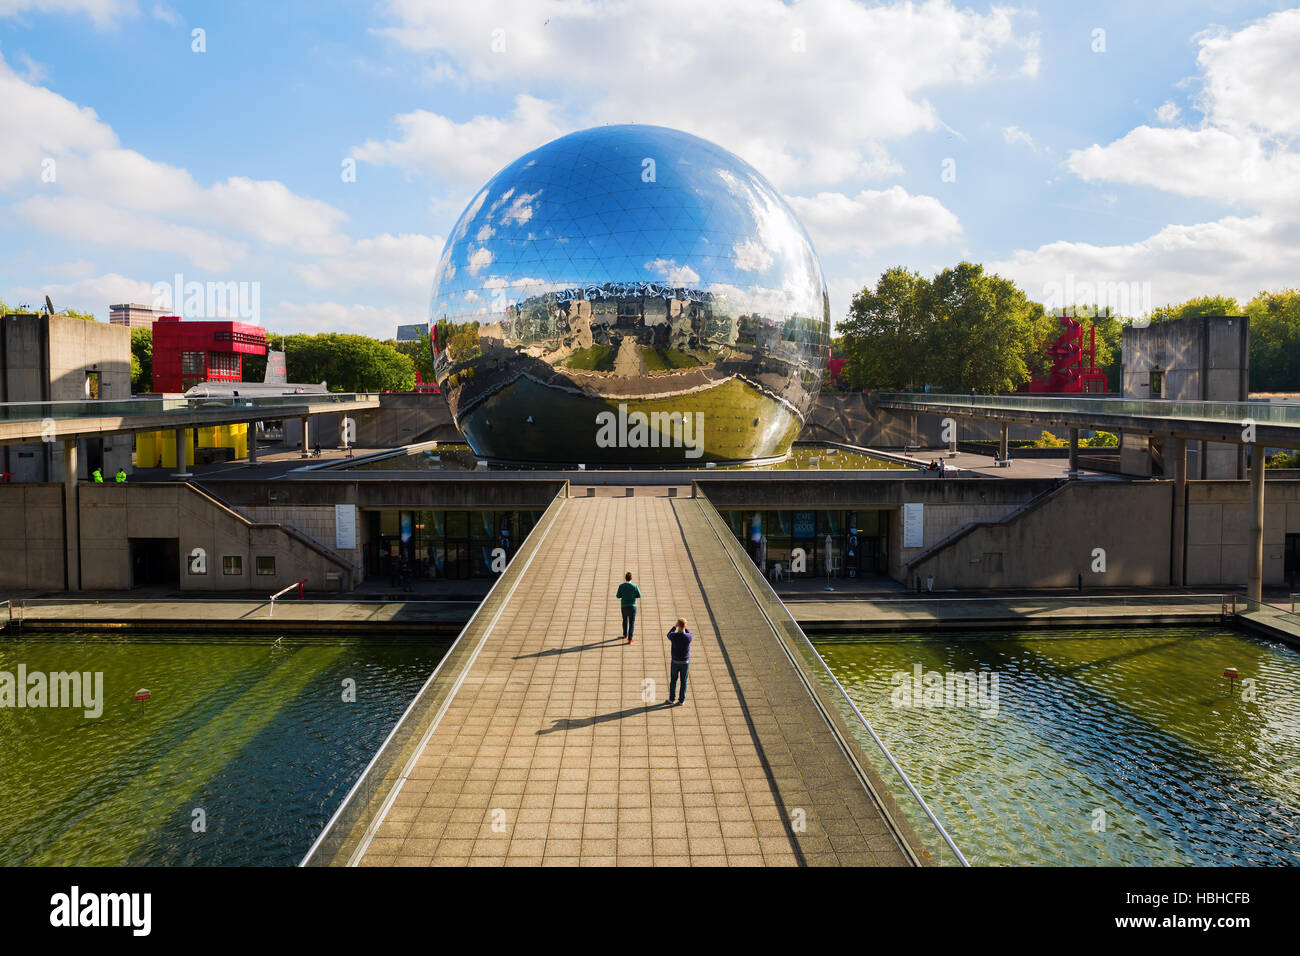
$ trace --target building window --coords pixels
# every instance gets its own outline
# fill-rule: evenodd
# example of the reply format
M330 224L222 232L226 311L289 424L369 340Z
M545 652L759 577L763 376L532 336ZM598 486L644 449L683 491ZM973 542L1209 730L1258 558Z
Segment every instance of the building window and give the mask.
M86 371L85 392L86 398L90 400L97 400L101 398L100 387L100 371Z
M238 555L226 555L222 557L224 575L242 575L242 556Z
M184 351L181 355L181 370L183 375L202 375L206 373L205 360L205 353L193 351Z
M274 556L258 556L255 558L256 566L256 574L259 576L274 576L276 573L276 561Z
M1163 397L1163 371L1152 371L1150 374L1150 389L1152 397Z

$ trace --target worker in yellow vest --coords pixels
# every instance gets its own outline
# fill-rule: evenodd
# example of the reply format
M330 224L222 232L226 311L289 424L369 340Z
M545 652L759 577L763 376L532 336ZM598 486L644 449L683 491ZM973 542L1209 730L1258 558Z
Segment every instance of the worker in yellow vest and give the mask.
M101 471L99 468L95 468L91 474L92 479L94 483L103 483L103 476Z
M116 473L115 478L116 483L127 483L127 475L124 469L120 467Z

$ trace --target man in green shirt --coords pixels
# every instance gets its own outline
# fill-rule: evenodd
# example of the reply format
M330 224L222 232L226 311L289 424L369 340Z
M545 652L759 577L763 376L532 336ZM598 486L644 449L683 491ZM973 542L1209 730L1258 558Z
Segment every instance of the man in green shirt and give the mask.
M616 595L621 601L623 635L629 644L633 643L633 632L638 600L641 596L639 589L632 581L632 574L629 570L625 575L625 581L617 588Z

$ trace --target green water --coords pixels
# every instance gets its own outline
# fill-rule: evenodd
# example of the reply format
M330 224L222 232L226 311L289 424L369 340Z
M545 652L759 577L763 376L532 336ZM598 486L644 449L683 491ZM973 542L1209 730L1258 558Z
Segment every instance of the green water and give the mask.
M1300 651L1224 628L922 634L818 640L816 647L972 864L1165 865L1293 865L1300 862ZM949 694L907 699L913 684L895 675L913 675L918 664L924 673L985 675L984 698ZM1222 676L1226 667L1236 667L1243 681L1233 694Z
M95 719L81 709L0 707L0 865L296 864L444 653L447 644L326 637L209 640L25 634L0 640L0 670L103 672L103 713ZM356 702L345 702L343 680L356 681ZM153 697L141 706L133 697L144 687Z

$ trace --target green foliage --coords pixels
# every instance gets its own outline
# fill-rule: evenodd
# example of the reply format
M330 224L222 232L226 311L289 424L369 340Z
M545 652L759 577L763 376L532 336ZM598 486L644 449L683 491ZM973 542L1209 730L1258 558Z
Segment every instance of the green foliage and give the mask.
M888 269L879 279L875 289L865 288L854 297L847 320L839 326L846 365L843 377L855 387L902 388L940 382L948 391L963 392L973 388L984 394L1008 392L1047 366L1041 343L1053 338L1054 321L1011 282L985 272L982 266L965 262L937 274L931 281L900 267Z
M326 383L332 392L410 391L415 386L415 366L412 360L389 344L365 336L335 333L286 335L267 332L268 347L278 350L282 340L286 357L288 382L302 384ZM263 381L265 369L265 357L245 357L244 376L246 381Z
M1198 316L1241 315L1242 311L1235 298L1223 296L1203 296L1188 300L1180 305L1167 305L1153 310L1150 318L1152 322L1162 322Z
M1300 451L1278 453L1266 460L1266 468L1275 468L1300 469Z
M1118 436L1112 433L1098 430L1092 437L1080 441L1080 446L1093 448L1102 447L1118 447L1119 443Z
M131 333L131 386L133 394L153 391L152 373L152 328L132 328Z
M1062 447L1068 444L1067 439L1058 438L1048 430L1042 430L1040 439L1032 443L1030 447L1045 448L1049 448Z
M584 349L576 349L558 364L564 367L577 370L594 371L612 371L617 355L617 348L612 345L597 345ZM452 339L453 356L456 352L456 339Z
M1267 392L1283 392L1300 391L1300 289L1291 289L1273 293L1261 292L1246 305L1245 311L1250 320L1250 386L1252 391Z
M420 373L423 382L431 383L435 380L430 339L428 332L421 326L417 331L418 339L405 341L388 340L383 343L411 359L415 369Z

